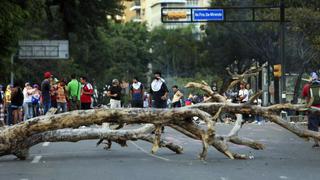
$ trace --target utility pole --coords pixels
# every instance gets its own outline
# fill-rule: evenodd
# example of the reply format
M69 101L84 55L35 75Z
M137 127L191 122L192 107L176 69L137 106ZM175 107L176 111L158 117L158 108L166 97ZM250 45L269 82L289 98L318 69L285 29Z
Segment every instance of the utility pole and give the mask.
M11 68L10 79L10 84L13 85L14 85L14 74L13 70L14 62L15 54L12 54L11 57L11 66L10 70Z
M281 84L280 93L281 97L278 99L280 99L280 103L286 103L286 79L285 75L286 69L285 71L286 66L285 53L285 5L284 0L281 0L280 3L280 63L282 67L281 68L282 73L281 71L282 76L281 77L281 81L280 86Z

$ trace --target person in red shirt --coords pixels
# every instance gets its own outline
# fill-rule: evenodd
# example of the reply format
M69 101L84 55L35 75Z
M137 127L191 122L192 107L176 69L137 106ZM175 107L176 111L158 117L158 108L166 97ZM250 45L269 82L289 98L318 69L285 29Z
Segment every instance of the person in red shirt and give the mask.
M81 109L85 110L90 109L91 109L92 98L91 98L93 94L94 90L93 91L93 86L89 83L87 82L87 78L85 77L81 77L80 80L82 84L81 95L80 99L81 103Z
M312 80L303 86L302 97L304 97L308 105L314 108L320 108L320 98L319 94L320 90L320 82L318 76L315 72L311 73ZM309 115L308 113L308 128L309 130L318 132L319 131L320 121L320 117L319 115L310 113ZM315 144L311 147L319 147L319 141L315 139L314 138Z

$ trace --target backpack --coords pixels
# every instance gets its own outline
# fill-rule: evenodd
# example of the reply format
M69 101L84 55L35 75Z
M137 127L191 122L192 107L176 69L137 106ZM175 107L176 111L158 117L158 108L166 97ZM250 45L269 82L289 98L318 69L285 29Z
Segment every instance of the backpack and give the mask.
M40 97L38 97L32 96L31 100L32 104L38 104L40 99Z
M319 105L320 103L320 83L312 83L310 86L310 97L314 99L313 100L312 105Z
M3 97L4 95L2 91L0 91L0 104L4 103L3 102Z

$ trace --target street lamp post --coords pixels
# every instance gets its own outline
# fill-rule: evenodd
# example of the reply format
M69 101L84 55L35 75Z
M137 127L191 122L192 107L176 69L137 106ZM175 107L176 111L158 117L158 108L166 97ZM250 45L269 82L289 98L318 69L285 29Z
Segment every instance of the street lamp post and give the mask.
M286 103L286 85L285 68L285 30L285 5L284 0L281 0L280 3L280 62L282 67L281 70L282 71L281 74L282 74L281 79L281 84L280 93L281 97L278 99L280 99L280 103Z

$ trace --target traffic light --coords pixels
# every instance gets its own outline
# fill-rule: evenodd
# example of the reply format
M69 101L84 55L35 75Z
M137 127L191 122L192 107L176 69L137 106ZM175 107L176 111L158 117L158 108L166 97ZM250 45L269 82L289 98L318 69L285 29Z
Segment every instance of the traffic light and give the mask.
M170 11L172 12L168 12L167 15L168 19L183 19L187 18L187 13L182 11L178 12Z
M273 69L274 77L280 78L282 75L281 64L277 64L275 65L274 66L274 71Z

